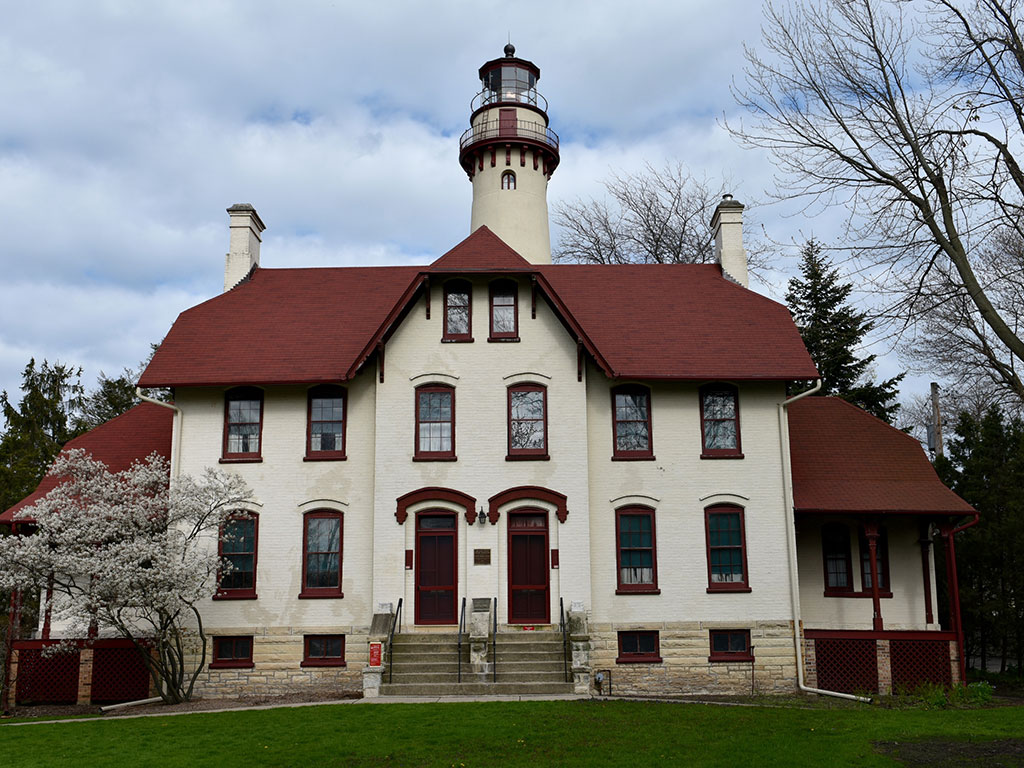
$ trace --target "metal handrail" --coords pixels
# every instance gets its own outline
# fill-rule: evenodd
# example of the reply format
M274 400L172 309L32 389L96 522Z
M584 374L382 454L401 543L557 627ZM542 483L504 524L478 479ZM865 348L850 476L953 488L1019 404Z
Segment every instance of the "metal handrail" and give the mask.
M497 626L497 597L493 597L493 603L492 626L492 682L496 682L496 669L497 663L496 648Z
M571 682L569 667L569 650L568 627L565 615L563 598L559 597L560 613L560 627L563 637L563 658L565 678L565 682Z
M460 617L458 633L457 652L458 676L458 682L461 682L461 655L462 637L464 632L465 622L466 597L463 596L461 606Z
M559 138L556 132L545 126L542 122L523 120L516 120L514 126L511 121L505 122L497 120L478 123L466 130L460 138L460 151L477 142L501 138L524 138L548 145L558 152Z
M548 101L534 88L523 90L508 90L496 91L486 88L476 94L472 100L470 109L473 113L479 108L493 104L506 103L523 103L539 107L542 111L547 112L548 108Z
M387 652L388 670L388 682L392 682L393 670L393 639L396 632L396 628L400 627L400 619L403 603L403 599L399 598L396 609L389 632Z

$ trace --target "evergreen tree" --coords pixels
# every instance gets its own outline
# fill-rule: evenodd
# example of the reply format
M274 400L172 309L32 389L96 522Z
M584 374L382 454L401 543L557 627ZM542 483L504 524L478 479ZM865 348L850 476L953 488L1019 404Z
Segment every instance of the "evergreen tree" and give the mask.
M101 371L98 378L97 387L82 398L81 412L77 421L78 428L82 431L88 431L122 414L140 402L135 392L136 383L140 375L129 368L125 368L120 376L111 378Z
M818 394L838 396L890 423L899 407L896 401L899 383L905 374L877 383L866 378L876 355L858 357L856 351L863 338L873 327L865 313L855 311L847 302L853 284L840 282L838 270L834 269L824 255L821 244L811 238L802 249L800 269L802 277L790 279L786 300L806 347L821 376L822 387Z

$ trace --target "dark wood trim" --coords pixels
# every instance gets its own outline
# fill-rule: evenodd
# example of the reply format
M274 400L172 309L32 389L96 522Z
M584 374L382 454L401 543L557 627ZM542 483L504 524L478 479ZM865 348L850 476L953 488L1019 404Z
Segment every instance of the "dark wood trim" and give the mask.
M755 660L754 656L751 652L750 632L749 629L720 629L716 630L709 630L709 641L710 653L707 660L712 663L749 663ZM716 635L737 635L742 633L745 637L745 643L746 651L742 652L718 652L714 651L714 640Z
M444 303L443 330L442 341L452 341L473 342L473 325L472 320L473 310L473 286L469 281L462 279L453 279L445 282L443 286L443 299ZM463 333L450 332L449 327L449 309L465 305L467 313L467 332ZM463 305L451 305L450 296L456 293L465 294L467 303Z
M806 639L865 639L888 640L941 640L956 641L956 633L952 631L933 631L921 630L917 631L891 630L880 631L870 630L842 630L820 629L804 629L803 634Z
M488 499L489 508L488 519L492 524L496 524L500 516L498 509L504 504L514 501L523 500L538 500L546 502L556 507L556 516L560 523L565 523L568 513L566 504L567 500L565 495L549 489L537 486L518 486L498 493Z
M560 565L559 561L560 557L559 553L559 549L555 548L550 550L550 569L559 569Z
M425 320L431 320L431 294L430 275L422 275L422 283L425 295Z
M414 570L414 605L415 625L450 625L457 624L459 619L457 612L457 601L459 589L458 526L458 515L451 510L437 508L425 510L416 513L415 543L416 553L416 566ZM449 516L454 519L454 527L450 529L444 529L446 534L450 531L452 542L452 569L454 585L452 592L452 620L425 620L421 618L420 602L419 567L421 557L420 550L420 541L423 535L438 535L427 533L421 528L418 522L424 517L444 517Z
M476 499L460 491L448 488L438 487L424 487L405 494L396 499L396 508L395 517L399 524L404 524L408 516L408 508L417 503L425 501L445 501L463 507L467 521L471 524L475 523L477 514L475 510Z
M934 618L931 581L931 548L932 544L929 534L930 524L926 521L920 527L920 538L922 573L925 601L926 624L934 624Z
M741 438L741 431L740 406L737 386L723 382L715 382L700 387L698 391L699 396L701 435L701 443L702 449L701 458L720 457L743 458ZM733 419L735 426L736 444L734 448L722 449L707 448L705 423L707 419L705 415L705 396L715 392L727 392L732 395L734 406L734 415ZM716 421L728 421L724 419L716 419Z
M223 589L219 586L222 576L218 568L217 582L218 586L213 596L213 600L252 600L257 599L258 554L259 546L259 513L247 510L241 510L228 515L221 525L218 532L218 558L225 559L232 554L248 554L246 553L234 553L224 554L223 547L224 527L232 521L251 519L253 523L253 571L252 587L235 589L231 588Z
M531 319L536 319L537 280L536 275L530 275L531 293Z
M836 596L840 594L854 594L852 562L849 529L844 523L834 521L825 523L820 529L823 576L823 582L826 596ZM841 532L844 540L838 543L842 550L837 553L845 559L848 584L844 586L829 586L828 561L829 551L827 547L827 535L830 531Z
M546 594L545 605L545 611L543 619L539 617L521 618L512 616L513 595L512 574L513 560L511 555L513 537L517 535L539 535L542 531L544 538L544 551L548 551L550 546L550 538L548 520L548 512L539 508L521 508L509 513L508 523L506 527L506 556L507 612L507 620L509 624L526 625L538 623L546 624L550 623L551 603L551 589L550 566L545 571L546 582L545 587ZM517 529L512 524L513 518L520 514L531 516L543 515L545 523L543 531L536 528L528 528Z
M301 593L297 596L301 599L320 598L343 598L342 580L343 576L344 528L344 514L340 511L328 509L316 509L303 514ZM308 532L309 522L313 519L336 519L338 523L338 570L337 587L308 587L306 582L307 576L308 554Z
M252 635L243 635L239 636L216 636L212 638L213 643L211 660L208 666L211 669L237 669L254 667L253 658L254 639ZM240 640L248 641L249 656L238 656L236 646ZM232 648L232 656L217 658L222 643L230 643Z
M262 433L264 410L264 391L258 387L246 386L240 386L227 390L224 394L224 419L221 463L244 461L260 461L263 444ZM230 419L230 402L259 400L259 414L258 429L256 438L258 450L245 452L229 452L229 434L230 428L233 424ZM237 422L238 425L249 424L254 422Z
M612 444L613 449L612 460L654 460L653 441L652 397L650 388L639 384L624 384L611 388ZM646 424L648 448L644 450L619 450L618 445L618 429L619 421L617 417L616 396L621 395L643 395L646 400ZM631 421L625 421L622 423L639 423Z
M506 460L548 460L548 412L547 389L544 385L533 383L519 383L507 387L507 453ZM542 396L543 447L537 449L527 448L517 448L512 445L513 429L512 406L513 394L517 392L540 392Z
M518 300L519 286L517 281L505 278L492 281L489 285L489 341L500 340L519 340ZM505 296L511 295L514 324L514 329L510 332L496 332L494 327L495 301L496 295Z
M347 425L349 418L347 388L337 385L322 385L311 387L307 392L307 420L306 453L304 460L309 461L336 460L342 460L346 459L347 433ZM341 436L341 450L313 450L312 446L313 424L313 416L312 407L314 399L341 399L342 403ZM317 423L336 424L335 420L315 422Z
M742 506L731 504L719 504L704 508L704 515L706 542L706 553L708 582L707 593L732 592L751 592L750 588L745 527L745 511ZM712 578L712 546L710 540L710 517L717 514L738 514L740 529L740 549L742 561L742 580L738 582L715 582ZM735 547L720 547L731 549Z
M723 455L715 455L702 453L699 459L706 460L726 460L741 459L745 458L744 454L742 453Z
M662 663L663 659L660 655L660 633L656 630L630 630L617 632L617 639L618 651L616 661L617 664L643 664ZM653 635L655 649L653 654L635 653L624 653L622 649L622 641L624 635Z
M616 573L616 594L661 594L658 584L656 523L654 508L644 505L630 505L615 509L615 551ZM622 545L621 540L621 518L625 516L649 518L651 526L652 583L639 584L623 584L621 574L622 565L621 560Z
M456 456L456 410L455 387L445 384L424 384L414 389L415 401L414 460L454 460ZM433 422L421 422L420 407L420 396L424 393L446 393L450 395L450 446L449 450L431 451L420 450L420 429L421 423L447 423L443 421Z
M823 591L823 597L838 598L861 598L872 599L872 591L853 591L831 590L827 589ZM879 590L879 597L883 599L893 598L893 593L890 591Z
M313 635L304 635L303 641L304 651L303 661L300 663L300 667L346 667L346 638L344 634L317 634ZM329 639L338 638L341 642L341 653L340 657L311 657L309 650L309 641L313 638L318 638Z

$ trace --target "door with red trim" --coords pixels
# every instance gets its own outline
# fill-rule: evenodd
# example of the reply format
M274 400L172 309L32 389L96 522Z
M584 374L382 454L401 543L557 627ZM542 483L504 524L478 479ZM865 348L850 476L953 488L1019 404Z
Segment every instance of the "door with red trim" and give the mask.
M549 582L547 513L537 510L509 514L508 521L508 549L509 623L519 624L538 623L550 623L550 589Z
M516 109L512 108L501 108L499 111L499 136L504 137L517 135L517 124Z
M457 572L456 553L457 518L454 513L438 511L419 513L416 518L415 610L417 624L454 624L456 620Z

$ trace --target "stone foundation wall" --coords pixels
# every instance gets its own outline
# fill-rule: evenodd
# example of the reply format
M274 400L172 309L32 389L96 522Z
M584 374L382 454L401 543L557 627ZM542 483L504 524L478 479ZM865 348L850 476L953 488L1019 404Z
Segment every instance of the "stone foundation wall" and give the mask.
M594 674L610 669L613 694L659 695L731 694L748 696L751 692L751 674L753 666L753 688L756 693L782 694L797 691L792 622L756 622L742 626L732 623L725 627L719 622L670 622L661 624L628 625L610 624L590 624L591 668ZM710 662L710 629L749 629L754 662ZM658 630L662 663L618 663L618 631Z
M218 698L246 696L280 696L292 694L339 697L362 693L362 669L368 665L368 627L334 627L321 629L281 627L242 630L218 629L207 637L207 664L196 682L195 695L204 698ZM213 636L253 635L253 667L246 669L208 669L213 647ZM345 667L302 667L304 652L304 638L305 634L345 634ZM197 654L192 663L199 663Z

